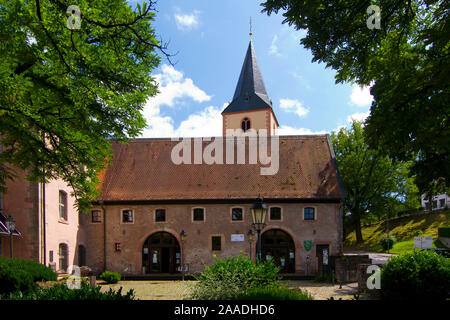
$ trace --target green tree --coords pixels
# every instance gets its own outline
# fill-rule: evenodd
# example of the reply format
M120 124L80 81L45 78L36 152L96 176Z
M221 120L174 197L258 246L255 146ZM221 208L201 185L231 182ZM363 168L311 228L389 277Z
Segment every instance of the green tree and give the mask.
M314 61L322 62L336 70L336 82L355 82L361 85L371 85L371 93L374 98L365 131L371 146L382 150L392 158L405 161L414 156L415 160L412 169L416 177L416 183L421 191L431 192L450 187L450 132L449 125L450 103L450 82L448 74L450 67L450 2L445 0L410 0L406 1L390 0L339 0L323 1L267 0L262 5L267 15L283 10L284 22L307 31L307 35L301 39L301 44L312 51ZM380 10L380 28L369 28L374 21L375 13L369 6L377 5Z
M352 214L345 216L346 228L352 227L355 231L357 243L362 242L361 223L372 219L385 218L388 212L391 216L397 203L406 197L411 187L411 178L407 178L409 174L408 168L409 164L391 160L388 156L382 154L376 150L370 149L365 140L362 123L354 121L350 129L343 128L337 133L333 133L331 137L339 170L347 197L344 202L344 212Z
M139 134L146 124L141 112L147 97L157 94L157 85L150 74L160 63L159 53L165 54L166 46L159 42L151 25L155 15L154 3L138 5L134 11L124 0L23 0L1 0L0 7L0 130L2 150L0 154L1 171L0 186L5 191L5 181L18 175L14 168L26 170L28 179L35 181L47 181L52 178L60 177L70 184L81 208L87 207L97 194L98 172L104 169L110 156L110 137L125 140Z

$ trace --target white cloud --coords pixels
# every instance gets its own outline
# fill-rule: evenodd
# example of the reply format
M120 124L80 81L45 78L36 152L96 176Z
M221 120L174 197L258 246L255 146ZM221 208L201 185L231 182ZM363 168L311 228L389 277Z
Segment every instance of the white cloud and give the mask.
M269 50L269 55L280 56L281 56L280 52L278 51L278 47L276 43L278 41L278 37L279 36L275 35L274 36L271 43Z
M329 132L323 130L315 132L309 129L305 128L296 128L284 125L283 125L278 128L278 135L310 135L325 134Z
M182 121L179 126L175 128L173 119L167 116L163 116L159 113L159 109L152 115L147 118L148 127L143 132L142 137L205 137L222 136L222 121L221 110L213 106L208 106L200 112L190 115L187 119Z
M370 111L368 111L364 113L355 113L347 117L347 122L352 123L350 122L357 121L363 121L363 123L370 114Z
M150 98L144 110L144 116L153 107L158 107L162 105L174 106L177 101L182 98L190 98L199 103L211 100L211 96L207 95L204 91L197 87L190 78L184 78L183 73L177 70L172 66L166 65L162 65L162 74L157 74L154 76L156 81L159 85L159 93L155 96Z
M371 104L373 100L373 98L371 94L370 93L370 87L366 86L364 87L357 86L353 87L352 92L350 97L352 102L357 105L360 106L367 106Z
M176 25L179 30L185 31L189 31L196 28L199 24L199 19L200 11L194 10L194 12L189 14L177 13L174 14Z
M303 117L306 116L309 111L310 110L302 106L302 103L297 100L289 99L280 99L280 107L286 111L296 113L299 117Z
M160 93L157 96L149 98L144 108L143 114L149 126L143 132L142 137L193 137L222 136L222 118L221 113L227 104L225 104L220 108L212 106L208 106L198 113L193 114L181 122L179 126L175 128L175 122L173 118L161 114L161 108L165 106L173 107L178 102L182 99L188 98L200 103L211 100L211 97L193 83L192 79L185 78L182 72L169 65L162 65L162 73L155 75L155 79L159 84L159 89Z

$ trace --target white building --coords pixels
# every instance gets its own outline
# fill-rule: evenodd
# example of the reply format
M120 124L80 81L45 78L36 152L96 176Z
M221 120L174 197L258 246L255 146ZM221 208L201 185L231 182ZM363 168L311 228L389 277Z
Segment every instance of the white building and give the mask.
M431 209L434 210L439 210L444 209L449 207L449 196L446 194L440 194L433 197L431 203L430 202L426 197L426 195L422 195L421 200L421 204L423 208L428 211Z

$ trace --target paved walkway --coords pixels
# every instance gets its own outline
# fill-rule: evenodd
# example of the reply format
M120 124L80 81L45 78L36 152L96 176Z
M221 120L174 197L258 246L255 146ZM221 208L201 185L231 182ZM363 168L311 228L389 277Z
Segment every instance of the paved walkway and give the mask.
M344 251L344 255L351 255L355 254L362 255L369 255L369 258L372 259L372 263L375 264L386 264L390 257L397 256L396 254L383 253L373 252L361 251L353 250L351 251Z
M354 294L358 292L358 285L356 282L354 283L343 284L341 288L339 285L333 285L329 283L319 283L312 281L305 280L305 281L299 280L301 281L286 281L291 288L300 288L309 292L313 296L315 300L326 300L332 297L337 301L340 297L343 300L349 300L354 298Z

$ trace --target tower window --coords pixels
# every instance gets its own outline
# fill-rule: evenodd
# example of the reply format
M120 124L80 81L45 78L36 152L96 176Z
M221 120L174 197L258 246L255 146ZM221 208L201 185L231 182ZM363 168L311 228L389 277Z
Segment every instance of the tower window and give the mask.
M250 119L249 118L245 118L242 120L241 127L244 132L250 129L251 127Z

